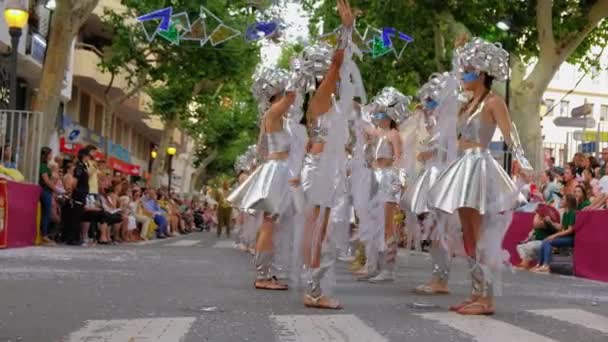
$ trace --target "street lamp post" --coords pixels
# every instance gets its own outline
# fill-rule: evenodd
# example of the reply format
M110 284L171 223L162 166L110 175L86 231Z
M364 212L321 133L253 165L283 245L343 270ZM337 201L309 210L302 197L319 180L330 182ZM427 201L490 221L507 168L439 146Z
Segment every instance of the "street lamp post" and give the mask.
M505 47L505 49L507 52L507 66L508 70L507 75L505 86L505 100L507 108L510 110L510 90L511 68L511 51ZM503 144L503 166L506 172L511 176L512 170L511 171L512 164L512 155L508 152L509 148L505 141ZM507 33L510 39L513 30L513 26L510 20L508 19L499 21L496 25L499 29Z
M157 157L157 153L156 149L152 149L150 153L149 165L148 172L149 173L153 172L152 171L153 162L154 162Z
M172 162L173 158L176 153L176 148L173 146L169 146L166 151L168 156L169 156L168 167L168 192L169 196L171 194L172 184L172 173L173 171L172 166Z
M9 109L13 110L17 110L17 75L18 49L20 38L22 34L22 30L28 22L29 14L23 4L18 0L7 0L6 3L4 13L5 20L9 29L9 33L11 37L11 49L10 62L11 66L10 83L10 96Z

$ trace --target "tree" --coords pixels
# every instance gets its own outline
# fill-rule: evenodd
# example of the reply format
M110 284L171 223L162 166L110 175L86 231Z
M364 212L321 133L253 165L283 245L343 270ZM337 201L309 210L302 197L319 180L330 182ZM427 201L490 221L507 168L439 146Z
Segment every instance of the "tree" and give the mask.
M277 62L277 67L282 69L289 70L292 58L297 57L302 51L304 47L301 43L295 43L293 44L287 44L282 47L281 54Z
M60 102L60 95L70 52L72 48L73 39L98 3L100 0L57 0L55 12L51 24L49 35L49 42L43 67L39 89L33 104L33 110L42 112L44 120L43 142L48 142L50 138Z
M174 130L183 122L182 118L187 117L191 106L197 104L197 97L214 91L220 85L227 82L242 82L243 78L250 74L259 57L259 45L248 44L242 39L233 39L214 48L209 44L201 47L199 42L194 43L182 42L175 44L163 41L160 36L150 43L139 23L123 20L126 15L134 17L166 6L165 1L155 0L142 1L136 0L122 0L122 4L126 6L126 13L117 13L109 10L104 17L104 21L113 28L115 35L107 57L101 65L102 69L115 73L125 74L134 87L143 84L144 89L152 99L152 110L161 117L165 125L162 135L158 158L153 171L155 184L159 183L159 176L163 173L166 148L171 142ZM244 8L246 1L232 1L228 4L222 0L211 0L206 2L205 6L228 25L241 30L251 18L251 12ZM177 12L186 12L192 22L199 16L201 3L197 0L178 0L171 3Z
M449 68L450 54L450 43L459 32L469 30L472 35L499 42L511 52L512 75L510 109L514 120L518 126L527 155L537 170L541 165L541 149L542 143L539 110L543 94L556 71L566 61L588 67L598 67L596 58L590 52L592 46L602 47L608 43L608 21L602 20L608 16L608 0L571 1L567 0L506 1L498 0L472 0L468 1L446 0L409 1L391 0L370 4L366 1L356 0L352 6L361 5L365 12L362 19L379 27L388 26L402 28L410 23L409 31L403 31L412 35L415 40L405 57L391 68L387 66L389 58L379 61L372 70L363 67L362 73L368 83L370 72L372 87L376 87L378 82L396 83L395 74L399 74L401 63L407 63L410 68L411 82L419 75L418 81L422 82L433 71ZM325 27L336 25L331 8L333 1L327 0L316 11L316 21L322 19ZM496 29L496 23L508 17L516 30L511 35ZM526 74L526 66L531 66L531 71Z

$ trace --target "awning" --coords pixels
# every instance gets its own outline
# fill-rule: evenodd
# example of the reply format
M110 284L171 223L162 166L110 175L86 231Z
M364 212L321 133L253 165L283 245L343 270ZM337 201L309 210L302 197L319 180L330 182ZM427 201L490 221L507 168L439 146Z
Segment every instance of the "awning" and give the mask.
M130 164L113 157L109 157L108 160L108 165L113 169L122 173L130 175L136 176L140 175L141 170L139 165L136 165Z
M109 157L107 160L108 165L114 170L118 171L125 174L137 176L140 175L141 170L140 166L128 163L114 157ZM65 137L60 137L60 152L76 156L79 150L85 147L85 145L76 143L66 143ZM96 160L105 160L105 154L99 150L97 150L94 156Z

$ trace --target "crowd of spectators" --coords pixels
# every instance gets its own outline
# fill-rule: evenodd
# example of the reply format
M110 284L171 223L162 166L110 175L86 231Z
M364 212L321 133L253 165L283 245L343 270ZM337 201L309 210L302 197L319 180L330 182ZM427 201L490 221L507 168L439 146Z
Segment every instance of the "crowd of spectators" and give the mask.
M39 183L42 188L40 233L43 245L53 245L57 243L85 246L116 244L143 241L156 238L160 239L200 231L214 229L217 223L217 202L212 198L192 196L186 198L174 193L169 193L166 188L152 188L140 183L130 181L128 177L108 168L103 160L95 160L96 147L89 146L79 151L76 159L57 157L53 158L52 150L47 147L42 148Z
M523 191L527 198L535 207L535 212L532 229L529 234L528 238L516 248L522 261L519 268L541 273L550 272L550 266L554 252L574 247L576 212L583 210L603 210L608 208L608 176L605 171L608 164L608 148L604 148L601 153L601 161L592 156L587 156L582 153L576 153L572 161L561 167L556 166L552 157L546 169L539 178L537 187L530 175L521 174L522 180L526 184Z

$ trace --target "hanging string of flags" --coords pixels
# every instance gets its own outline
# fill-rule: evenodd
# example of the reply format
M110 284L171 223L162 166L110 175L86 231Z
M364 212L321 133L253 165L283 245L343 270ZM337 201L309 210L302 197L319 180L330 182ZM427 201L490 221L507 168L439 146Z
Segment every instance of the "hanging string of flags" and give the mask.
M187 12L174 13L173 7L168 7L145 14L136 18L141 25L148 41L153 41L156 37L160 37L175 45L179 45L181 41L197 42L201 47L209 42L214 47L241 35L240 31L228 25L204 6L200 6L199 15L192 23ZM381 30L368 25L363 34L356 27L353 31L352 41L362 53L370 54L375 59L393 53L397 60L401 58L407 46L414 41L412 37L391 27L385 27ZM279 19L273 20L256 22L248 26L244 33L244 39L251 42L267 39L277 39L286 25ZM319 40L324 41L333 46L337 46L340 34L338 29L319 37Z

